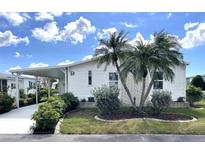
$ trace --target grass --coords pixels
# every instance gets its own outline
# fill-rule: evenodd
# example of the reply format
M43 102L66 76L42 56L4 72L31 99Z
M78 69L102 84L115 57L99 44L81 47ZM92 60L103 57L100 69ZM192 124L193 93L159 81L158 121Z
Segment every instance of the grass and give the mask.
M94 117L97 113L96 109L80 109L76 111L74 111L68 114L61 125L60 130L61 134L205 134L205 109L194 108L171 108L166 110L166 112L173 113L177 113L189 115L196 117L199 120L192 122L181 123L177 122L162 122L149 120L135 119L131 119L126 121L108 122L103 122L95 120ZM198 104L205 107L205 101L203 101Z

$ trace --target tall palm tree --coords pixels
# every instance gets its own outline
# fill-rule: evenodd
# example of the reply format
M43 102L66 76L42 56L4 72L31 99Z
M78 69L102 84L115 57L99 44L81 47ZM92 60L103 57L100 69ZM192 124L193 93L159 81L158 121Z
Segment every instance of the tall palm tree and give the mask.
M135 109L136 107L135 103L128 88L126 84L126 82L121 73L120 66L120 62L123 60L124 56L129 48L131 48L132 47L128 44L127 33L124 33L124 31L120 31L119 33L117 32L112 33L108 39L102 39L100 40L100 44L101 48L98 49L96 53L96 57L95 60L98 64L98 67L102 65L103 64L105 64L105 68L106 70L107 66L111 64L115 66L122 84L132 104Z
M168 34L163 31L154 34L154 37L153 42L144 43L142 40L137 41L137 45L135 46L134 50L132 50L126 54L127 58L121 66L122 72L123 77L126 78L128 73L130 72L133 76L136 82L141 81L142 81L142 90L140 99L139 112L141 113L143 109L144 104L149 94L154 82L155 76L155 72L163 72L163 77L164 75L165 80L171 80L172 82L174 75L173 68L177 65L181 64L183 62L182 58L182 54L178 51L181 47L176 37L173 36ZM145 88L146 86L146 79L149 74L151 79L150 81L147 88Z

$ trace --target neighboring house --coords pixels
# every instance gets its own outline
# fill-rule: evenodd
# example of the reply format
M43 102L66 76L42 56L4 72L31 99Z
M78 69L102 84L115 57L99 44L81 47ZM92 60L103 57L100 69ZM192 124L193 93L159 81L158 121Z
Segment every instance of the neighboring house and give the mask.
M81 99L85 99L87 100L92 97L91 90L95 87L100 86L104 84L111 85L117 85L120 90L120 98L124 104L130 104L127 94L123 88L118 76L116 69L113 65L109 65L105 71L104 65L98 68L96 63L94 63L92 59L87 60L66 65L49 67L33 68L22 69L16 70L12 70L13 73L20 73L30 75L46 77L55 78L60 80L58 85L60 94L67 92L72 92ZM159 72L159 78L155 82L152 90L148 99L150 99L153 90L167 90L171 92L173 100L176 101L180 97L186 97L186 75L185 77L186 71L186 64L181 64L180 66L176 66L173 70L174 70L175 76L173 82L169 82L164 80L162 72ZM136 102L139 103L140 96L141 92L141 83L136 84L131 76L132 75L128 75L127 83L130 90L132 94L132 96L136 98ZM147 81L151 79L147 78Z
M10 74L0 73L0 91L3 92L8 92L6 93L12 97L15 97L16 95L16 86L15 77ZM34 84L35 86L36 79L33 77L34 78L30 77L21 76L19 79L19 89L24 89L25 94L34 93L35 93Z
M191 77L187 77L186 80L187 84L189 84L195 76L189 76ZM205 75L200 75L203 79L205 82Z

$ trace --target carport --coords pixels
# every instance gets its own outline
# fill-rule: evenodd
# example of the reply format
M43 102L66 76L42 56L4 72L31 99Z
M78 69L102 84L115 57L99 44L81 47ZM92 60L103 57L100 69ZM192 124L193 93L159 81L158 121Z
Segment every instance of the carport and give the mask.
M36 87L35 85L36 91L36 104L38 104L38 90L37 90L39 85L38 78L41 77L54 78L59 79L63 81L64 81L63 87L64 85L63 92L68 92L68 65L62 65L60 66L47 67L29 68L23 69L11 70L10 72L15 76L16 88L16 94L15 99L16 97L16 105L18 109L19 107L19 77L22 75L31 75L36 77Z

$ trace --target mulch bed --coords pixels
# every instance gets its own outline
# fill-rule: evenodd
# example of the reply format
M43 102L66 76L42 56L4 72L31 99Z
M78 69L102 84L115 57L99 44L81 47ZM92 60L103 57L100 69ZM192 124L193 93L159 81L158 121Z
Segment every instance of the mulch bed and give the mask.
M157 115L152 113L145 115L139 115L131 113L118 113L118 114L106 116L100 116L100 118L107 120L121 120L125 119L140 118L152 118L164 120L192 120L193 118L193 117L186 115L179 114L167 113L163 113L159 115Z

